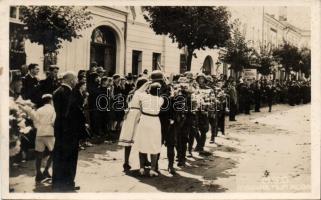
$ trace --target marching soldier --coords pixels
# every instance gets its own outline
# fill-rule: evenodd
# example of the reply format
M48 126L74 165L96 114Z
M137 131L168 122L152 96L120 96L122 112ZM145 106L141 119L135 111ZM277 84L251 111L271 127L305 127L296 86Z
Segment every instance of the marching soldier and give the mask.
M244 84L242 91L244 96L244 110L245 114L250 114L251 105L252 97L252 90L251 90L249 81L246 81Z
M224 91L225 90L222 90L223 83L220 81L218 81L214 90L216 99L216 110L215 114L216 122L215 134L214 135L212 134L210 143L215 143L215 138L217 135L219 130L220 132L221 130L222 135L225 135L225 116L226 100L226 95Z
M229 115L229 121L236 121L235 117L236 115L238 102L238 98L237 91L235 85L236 87L236 82L233 80L232 80L228 83L226 91L229 97L229 101L226 103L229 103L229 110L230 108Z
M268 103L269 108L269 112L273 111L272 110L273 98L276 92L276 88L273 86L271 81L268 81L266 87L264 89L267 103Z
M215 139L215 138L217 135L217 117L216 112L217 112L216 108L217 104L215 98L214 94L211 98L210 104L210 108L211 107L208 112L208 117L209 123L211 127L211 139L210 143L214 143ZM210 87L214 92L215 90L215 85L213 83L213 78L210 76L206 76L207 83L208 87Z
M209 120L208 116L210 96L214 94L213 90L209 87L206 84L206 79L205 75L201 73L197 76L196 81L197 82L199 87L197 92L200 96L201 105L200 108L197 113L198 113L198 124L199 134L196 135L197 145L194 151L198 151L200 155L205 155L205 156L209 154L209 152L204 151L204 148L206 140L206 133L208 132L209 128Z
M186 131L186 128L190 122L190 120L188 120L188 114L191 110L190 108L191 99L191 95L188 90L189 89L189 85L188 80L186 77L180 77L178 80L178 90L174 93L176 93L174 97L173 98L173 112L172 117L174 121L173 128L174 129L175 129L177 145L176 146L178 157L178 166L181 166L179 167L185 166L186 158L186 154L188 139L189 131Z
M191 93L191 108L188 112L187 114L187 118L188 124L187 122L188 138L188 153L189 153L188 157L193 157L192 151L193 149L194 140L198 134L198 116L196 110L197 112L198 103L197 98L195 94L195 92L197 89L198 85L196 81L194 80L192 72L188 71L189 72L185 72L184 75L187 79L189 84L189 88L188 89L190 95Z
M254 98L255 110L255 112L260 112L261 102L261 87L259 83L259 81L255 81L252 85L252 89Z
M163 97L164 101L163 105L161 108L159 115L160 122L161 124L162 142L167 148L168 167L168 171L172 174L176 174L176 172L174 166L174 160L175 154L174 150L175 146L175 136L170 129L171 126L170 126L173 122L171 114L171 102L170 98L171 94L171 90L170 86L166 84L164 75L163 74L160 70L156 70L151 73L150 77L152 82L158 82L162 85L159 91L160 92L160 96ZM158 164L156 170L158 171ZM159 160L159 155L158 158Z

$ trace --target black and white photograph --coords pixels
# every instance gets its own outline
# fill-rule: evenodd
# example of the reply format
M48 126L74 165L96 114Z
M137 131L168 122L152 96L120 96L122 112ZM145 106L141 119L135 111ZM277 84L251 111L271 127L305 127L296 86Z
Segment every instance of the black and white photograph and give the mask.
M219 197L233 199L227 195L253 193L249 198L279 193L293 195L287 198L320 199L320 104L320 54L320 19L314 14L320 11L320 1L311 1L303 3L287 1L280 4L257 3L239 4L208 2L204 5L192 4L160 5L147 2L139 6L131 3L111 4L101 1L96 5L88 0L78 4L34 4L30 1L17 1L13 4L1 4L1 11L5 10L1 24L8 31L1 31L1 61L0 66L1 88L1 147L2 199L39 199L47 197L68 199L80 197L94 199L97 192L102 200L106 192L111 199L123 194L140 199L182 194L181 198L202 198L190 194L208 195L204 199Z

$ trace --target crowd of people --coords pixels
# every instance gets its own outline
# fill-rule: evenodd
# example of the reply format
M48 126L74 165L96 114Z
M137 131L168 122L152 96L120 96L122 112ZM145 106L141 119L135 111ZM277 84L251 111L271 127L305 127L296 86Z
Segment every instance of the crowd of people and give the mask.
M186 157L192 157L195 151L204 157L212 154L204 149L207 137L207 131L211 133L210 143L214 143L219 131L225 135L225 116L228 115L230 121L236 121L236 115L240 113L250 114L252 110L259 113L262 106L268 106L271 113L273 103L288 103L292 106L310 102L310 81L287 80L287 81L260 79L247 80L240 77L236 79L232 77L210 75L188 72L167 77L159 69L149 73L147 69L141 74L137 76L130 74L124 77L115 73L112 77L107 77L103 68L92 62L89 70L80 70L77 75L69 71L60 77L59 67L52 65L49 69L44 80L38 80L39 67L36 63L28 65L28 73L17 76L12 76L10 86L10 95L19 105L22 110L31 118L35 131L30 131L28 139L21 139L21 154L22 160L27 159L28 148L34 143L36 154L36 183L51 177L48 170L52 163L52 182L54 191L70 191L79 189L74 182L77 167L78 151L92 145L93 141L108 144L117 143L124 147L124 161L123 168L125 172L129 172L131 168L129 161L132 146L136 145L139 152L140 175L159 176L158 162L162 145L166 145L168 162L168 171L172 174L177 174L174 165L176 151L177 166L182 167L186 166ZM44 155L49 155L45 169L41 172L41 162ZM31 100L32 105L19 104L19 102Z

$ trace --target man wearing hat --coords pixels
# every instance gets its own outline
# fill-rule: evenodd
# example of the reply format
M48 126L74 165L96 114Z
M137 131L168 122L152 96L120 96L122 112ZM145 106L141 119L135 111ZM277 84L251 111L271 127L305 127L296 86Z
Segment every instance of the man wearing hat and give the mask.
M217 125L216 108L215 110L216 106L215 100L211 101L212 110L211 108L208 112L208 115L209 123L211 127L211 139L212 139L214 135L216 138L217 130ZM207 86L213 90L214 92L215 90L215 88L214 81L211 75L206 75L206 78ZM212 98L216 99L215 98L214 94L211 98Z
M113 101L118 103L113 104L114 113L115 115L115 124L114 128L116 132L120 132L121 126L121 125L125 112L124 113L125 107L125 101L123 100L126 100L125 91L125 85L123 85L121 84L123 77L122 78L119 74L115 74L114 73L113 78L114 86L113 84L114 92L113 91L114 96Z
M105 72L107 72L103 69L104 68L100 66L98 67L97 67L96 71L100 78L102 78L103 77Z
M144 69L143 74L143 76L147 77L148 75L148 70L146 69Z
M129 95L129 92L133 90L135 86L135 83L134 78L132 74L133 73L128 73L128 75L126 77L127 81L126 86L126 92L127 90Z
M214 92L211 88L206 85L206 76L202 73L201 73L197 75L196 82L197 82L199 86L198 93L199 93L203 103L201 106L199 111L197 112L198 116L198 126L200 134L196 135L197 145L194 151L198 151L200 155L207 155L210 153L205 151L204 152L204 148L206 140L206 133L208 132L209 128L209 120L208 116L209 108L209 97L214 94Z
M37 133L35 141L35 146L36 158L35 162L36 170L36 174L35 181L40 182L46 178L52 178L48 171L51 165L52 161L52 153L54 146L55 141L54 134L54 123L56 115L54 108L52 104L52 94L43 94L42 99L44 105L35 111L29 107L22 107L22 109L26 111L32 119L37 130ZM46 164L45 168L43 172L41 172L41 166L43 153L47 147L49 151L49 157Z
M171 110L170 108L172 104L171 103L170 97L171 93L171 87L166 84L163 73L159 70L155 70L151 72L150 78L152 82L157 82L161 84L161 87L159 91L160 92L160 96L163 97L164 101L163 106L162 106L159 114L159 118L161 123L162 143L166 145L167 149L168 165L168 169L170 173L175 174L174 163L174 159L175 155L174 151L175 145L175 135L170 133L170 125L173 121L171 118Z
M192 124L191 117L190 118L191 112L191 95L189 91L189 80L185 77L180 77L177 82L178 82L178 90L176 94L173 98L173 106L172 117L174 121L171 130L176 130L170 132L176 136L177 146L178 162L178 166L181 167L185 166L186 158L186 154L187 146L189 135L191 131L190 124Z

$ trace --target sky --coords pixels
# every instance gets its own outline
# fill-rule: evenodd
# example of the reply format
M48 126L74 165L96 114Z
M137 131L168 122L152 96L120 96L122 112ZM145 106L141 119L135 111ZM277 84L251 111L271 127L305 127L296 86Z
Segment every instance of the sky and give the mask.
M287 20L288 22L297 27L302 29L309 30L310 30L311 24L311 11L309 7L295 7L287 6L286 8ZM275 16L278 16L279 10L280 7L265 7L266 12L271 14L275 14Z

